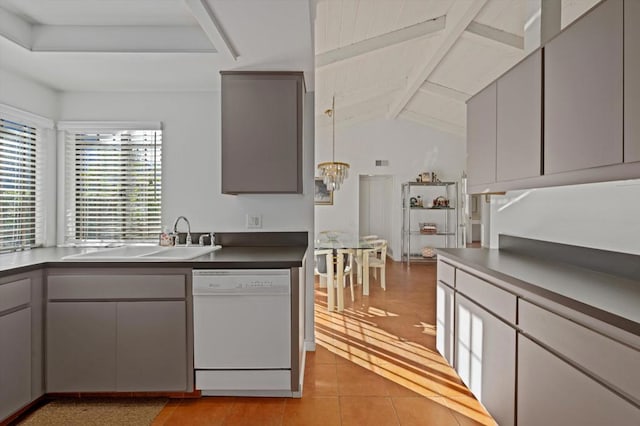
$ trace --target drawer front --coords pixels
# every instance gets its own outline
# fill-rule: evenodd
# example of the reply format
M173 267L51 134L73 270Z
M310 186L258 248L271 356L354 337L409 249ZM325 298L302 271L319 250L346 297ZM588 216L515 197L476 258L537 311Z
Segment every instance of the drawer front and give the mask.
M82 299L95 299L99 300L118 299L172 298L185 298L185 275L51 275L47 277L48 287L48 300L61 299L65 300Z
M470 274L458 269L456 272L456 289L463 294L469 299L482 306L486 309L510 323L516 324L517 297L514 295Z
M30 303L31 295L31 278L25 278L23 279L0 285L0 312Z
M446 263L441 260L438 260L437 265L437 279L447 284L452 287L455 287L455 268L452 266Z
M563 426L637 426L640 418L640 409L627 401L524 336L518 335L517 425L524 426L558 425Z
M586 369L618 389L640 402L640 352L578 324L523 300L519 300L519 324L523 332L538 340Z

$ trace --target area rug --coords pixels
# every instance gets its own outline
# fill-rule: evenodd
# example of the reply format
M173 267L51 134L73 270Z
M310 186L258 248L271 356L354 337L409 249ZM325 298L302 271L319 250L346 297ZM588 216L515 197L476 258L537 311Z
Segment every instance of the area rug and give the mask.
M150 425L168 401L168 398L83 398L79 399L73 398L65 398L54 400L39 408L18 424L38 426L42 425L53 426L61 425L68 426L142 425Z

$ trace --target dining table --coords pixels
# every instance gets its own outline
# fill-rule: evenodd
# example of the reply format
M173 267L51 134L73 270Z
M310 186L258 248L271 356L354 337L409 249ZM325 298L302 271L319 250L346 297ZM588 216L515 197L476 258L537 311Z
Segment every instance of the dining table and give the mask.
M332 311L337 308L338 312L344 310L344 300L343 289L336 289L336 294L334 298L333 276L335 272L335 279L336 283L342 283L344 279L344 267L345 255L349 254L356 257L356 267L357 283L363 285L363 296L369 296L369 276L368 271L369 255L375 246L369 241L361 239L359 236L347 233L336 233L334 234L318 236L314 243L315 249L330 253L330 261L327 262L336 266L333 268L327 267L327 274L328 310Z

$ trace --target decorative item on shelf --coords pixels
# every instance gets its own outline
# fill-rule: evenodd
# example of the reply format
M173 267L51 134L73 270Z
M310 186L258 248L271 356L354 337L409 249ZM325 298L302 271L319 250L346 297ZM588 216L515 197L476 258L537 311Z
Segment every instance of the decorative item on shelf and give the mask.
M349 163L335 161L335 95L332 98L332 107L324 111L326 115L332 118L332 161L319 163L317 167L319 173L327 189L330 191L338 190L343 182L348 176L348 171L350 167Z
M417 198L415 197L411 197L410 200L410 207L417 207Z
M420 181L424 183L427 183L432 181L431 176L432 175L428 172L422 172L420 175Z
M449 206L449 200L443 196L439 196L433 200L433 208L448 208Z
M427 258L434 258L436 255L436 251L434 248L430 247L423 247L421 251L421 253L422 257Z
M421 234L429 235L433 235L437 233L437 225L434 223L419 223L419 229Z
M423 200L421 196L419 195L418 194L417 199L416 206L419 207L423 207Z

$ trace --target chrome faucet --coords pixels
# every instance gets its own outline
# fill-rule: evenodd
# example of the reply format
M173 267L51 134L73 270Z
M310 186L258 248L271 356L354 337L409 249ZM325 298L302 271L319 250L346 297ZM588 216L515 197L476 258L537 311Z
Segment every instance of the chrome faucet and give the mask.
M175 245L177 245L178 241L178 237L177 228L178 222L182 219L185 221L188 227L185 244L187 246L191 245L192 241L191 240L190 227L190 223L188 220L185 216L179 216L176 220L174 224L174 228L173 230L176 240Z

